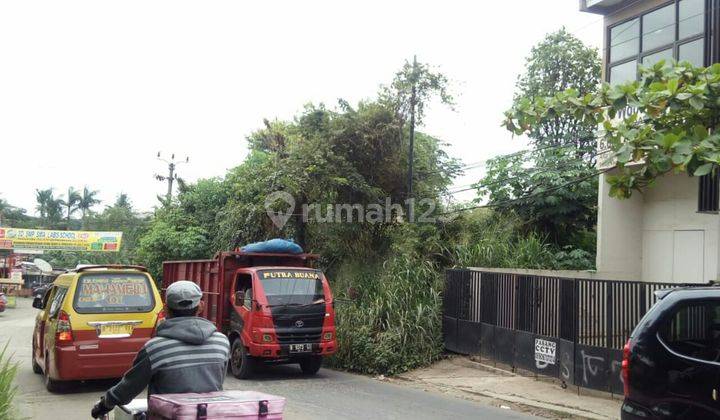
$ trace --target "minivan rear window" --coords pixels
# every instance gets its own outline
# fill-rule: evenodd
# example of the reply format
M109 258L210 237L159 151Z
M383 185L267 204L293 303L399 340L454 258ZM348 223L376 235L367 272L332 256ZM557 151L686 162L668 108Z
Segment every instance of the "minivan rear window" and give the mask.
M122 273L94 273L82 275L79 279L74 298L74 309L79 313L106 313L129 312L147 312L153 309L155 305L153 292L148 277L142 274Z

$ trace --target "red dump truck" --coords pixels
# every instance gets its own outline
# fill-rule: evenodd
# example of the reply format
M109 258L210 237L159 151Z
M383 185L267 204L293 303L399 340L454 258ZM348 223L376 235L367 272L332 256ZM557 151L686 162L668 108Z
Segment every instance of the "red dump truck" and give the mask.
M318 256L314 254L293 254L234 252L218 252L212 260L170 261L163 263L163 291L175 281L190 280L199 285L204 294L205 307L200 315L214 323L218 329L227 335L231 344L231 356L230 365L233 375L242 379L249 377L258 363L299 363L304 374L315 374L321 366L323 357L334 353L337 349L334 320L335 316L332 293L325 275L313 267Z

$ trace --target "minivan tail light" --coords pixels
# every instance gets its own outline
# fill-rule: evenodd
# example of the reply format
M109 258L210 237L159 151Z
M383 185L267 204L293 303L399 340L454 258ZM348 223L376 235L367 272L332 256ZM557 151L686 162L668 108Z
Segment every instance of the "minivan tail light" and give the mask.
M629 397L630 391L630 361L632 344L629 339L623 348L623 357L621 365L621 373L623 384L624 397Z
M161 310L157 315L153 330L153 336L155 335L157 331L157 327L166 319L166 314L164 310Z
M157 315L155 326L156 327L166 319L166 315L164 310L161 310Z
M56 342L59 344L70 344L73 340L72 329L69 316L66 312L61 310L58 315L58 318L56 330Z

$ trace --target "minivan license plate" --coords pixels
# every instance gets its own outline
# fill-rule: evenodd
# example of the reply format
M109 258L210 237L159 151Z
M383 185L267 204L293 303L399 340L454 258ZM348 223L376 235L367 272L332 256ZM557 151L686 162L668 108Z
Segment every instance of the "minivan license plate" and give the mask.
M291 353L300 353L311 352L312 350L312 344L290 344L290 345L289 349Z
M105 325L100 325L100 337L107 338L116 338L128 337L132 335L133 329L133 325L129 324L109 324Z

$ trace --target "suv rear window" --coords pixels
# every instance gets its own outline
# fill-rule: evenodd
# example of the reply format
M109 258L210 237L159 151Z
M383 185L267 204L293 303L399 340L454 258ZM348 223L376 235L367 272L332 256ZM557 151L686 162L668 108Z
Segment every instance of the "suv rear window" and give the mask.
M82 275L78 281L74 302L74 309L79 313L105 313L128 312L147 312L153 309L155 305L154 296L148 277L142 274L122 273L95 273Z
M713 361L720 361L720 301L702 301L680 306L673 315L662 327L659 332L662 340L669 348L683 355L699 359Z

